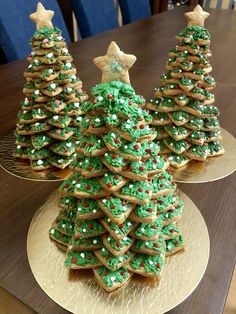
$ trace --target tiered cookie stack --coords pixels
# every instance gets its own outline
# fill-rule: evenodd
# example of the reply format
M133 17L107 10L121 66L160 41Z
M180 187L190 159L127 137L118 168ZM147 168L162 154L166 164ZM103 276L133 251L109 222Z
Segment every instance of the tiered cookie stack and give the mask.
M61 35L61 31L57 28L52 26L50 21L54 12L45 10L39 2L37 12L29 17L36 22L37 29L31 41L32 49L31 55L27 58L30 64L24 74L26 81L24 85L23 91L25 98L21 104L21 108L18 114L17 125L15 133L17 146L14 155L15 157L30 160L31 166L34 170L40 170L49 168L53 166L63 169L71 163L72 159L71 157L75 149L76 131L81 119L80 115L83 114L81 107L81 102L87 98L86 94L82 91L82 83L76 75L76 67L72 64L73 59L66 46L65 40ZM47 12L53 12L48 18Z
M220 146L221 132L219 122L217 118L219 111L217 107L213 105L215 98L211 91L216 85L214 78L209 73L213 70L208 60L211 55L210 48L210 34L203 26L204 20L209 14L203 11L199 5L193 11L185 14L189 21L188 26L182 31L177 36L178 45L169 52L169 58L166 65L167 73L160 77L162 86L155 90L155 98L150 100L147 106L153 116L152 126L154 124L158 134L156 139L160 141L161 149L161 154L168 154L168 159L171 165L178 167L183 166L192 160L204 161L206 158L219 155L224 153L224 149Z
M157 132L148 126L151 116L143 109L145 102L142 96L137 95L130 85L122 82L123 78L128 82L128 70L134 62L136 58L130 55L126 55L120 51L117 45L113 42L110 46L106 56L95 59L95 63L104 73L103 77L109 77L111 81L102 83L92 88L92 100L85 105L86 115L81 122L81 141L76 147L78 162L74 167L74 172L71 178L64 181L60 188L64 195L59 202L60 211L49 232L51 239L67 248L66 265L69 269L93 269L97 281L106 291L110 292L121 286L135 273L159 279L162 271L166 255L170 255L183 250L183 240L177 225L183 208L183 203L176 193L176 185L166 170L169 163L158 155L159 146L153 142ZM119 81L112 81L113 76L118 79L117 73L124 70Z

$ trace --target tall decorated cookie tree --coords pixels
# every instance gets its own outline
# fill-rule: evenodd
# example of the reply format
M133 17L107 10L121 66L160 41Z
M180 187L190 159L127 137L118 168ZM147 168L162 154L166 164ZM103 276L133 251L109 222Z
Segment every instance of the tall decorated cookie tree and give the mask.
M53 26L51 22L54 12L49 10L45 10L41 3L38 3L37 12L30 15L31 20L36 23L37 30L30 42L32 49L31 55L27 58L30 63L24 74L26 81L23 88L25 98L21 103L21 108L18 113L17 124L15 132L16 140L16 149L13 155L17 158L26 159L30 160L32 169L37 170L41 170L49 168L53 166L63 169L71 163L72 159L71 157L75 150L76 131L81 119L80 115L83 114L81 107L81 102L87 98L86 94L82 91L82 84L76 74L76 69L73 63L73 59L67 48L66 42L61 35L61 30Z
M161 149L161 153L168 154L168 159L171 165L178 167L183 166L192 160L204 161L209 157L220 155L225 153L219 142L221 138L221 132L218 119L219 111L217 107L213 105L215 98L212 92L216 85L214 78L210 74L212 68L209 61L211 55L210 46L210 34L204 26L204 20L208 17L209 13L203 11L198 4L193 11L185 14L189 24L176 36L178 43L174 49L170 50L168 59L166 65L167 73L160 76L161 87L155 89L155 98L150 100L146 107L151 111L153 118L152 126L154 124L158 134L156 139L160 141Z
M145 101L143 97L136 94L130 84L128 71L136 60L135 56L122 53L116 43L112 41L105 56L95 58L94 62L102 71L102 82L91 89L92 99L83 106L86 115L81 122L81 138L76 150L73 166L74 171L72 177L64 181L60 188L62 195L59 205L59 213L49 232L50 237L53 241L67 249L65 264L70 269L92 269L99 284L108 292L112 291L126 283L134 272L148 277L160 278L166 256L179 252L183 249L183 238L179 231L177 224L181 217L183 202L176 193L176 186L167 170L168 162L158 155L159 145L153 141L158 133L148 125L152 119L148 112L144 109Z

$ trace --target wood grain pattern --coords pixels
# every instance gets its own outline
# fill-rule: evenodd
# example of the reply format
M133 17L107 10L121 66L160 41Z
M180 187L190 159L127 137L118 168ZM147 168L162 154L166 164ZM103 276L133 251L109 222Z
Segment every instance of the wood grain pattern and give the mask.
M22 180L11 176L0 169L0 191L1 195L0 218L0 285L38 313L48 314L55 313L59 314L67 312L49 299L39 287L32 276L27 260L26 251L26 240L28 228L33 215L36 210L45 200L50 193L57 187L59 183L31 182ZM184 302L169 313L214 314L222 313L228 290L234 266L236 241L235 228L235 207L236 199L235 186L236 174L221 180L204 184L179 184L180 188L195 202L205 218L209 231L211 243L211 252L209 264L205 275L195 292ZM71 45L70 50L79 69L79 75L88 91L91 86L99 82L101 75L92 62L92 58L104 54L111 40L117 41L120 47L127 52L135 54L139 60L131 71L131 82L138 93L142 93L147 98L153 95L153 90L159 81L159 77L163 72L168 50L176 45L174 37L185 24L183 14L186 8L182 7L177 10L173 10L79 42ZM222 126L236 136L235 120L236 108L235 90L236 84L235 60L236 44L235 30L236 26L236 12L210 10L211 14L206 24L212 35L212 44L213 56L211 60L213 67L213 74L218 83L216 91L216 103L221 111L220 119ZM16 116L22 96L23 72L27 65L24 60L0 66L0 95L1 101L0 134L4 134L15 126Z

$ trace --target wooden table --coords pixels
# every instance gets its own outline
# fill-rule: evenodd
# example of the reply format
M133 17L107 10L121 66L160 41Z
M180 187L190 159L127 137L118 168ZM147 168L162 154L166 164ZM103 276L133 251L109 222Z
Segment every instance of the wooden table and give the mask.
M67 312L51 300L41 289L36 282L32 274L27 260L26 247L27 232L32 218L38 207L42 205L47 196L57 187L58 183L33 182L16 178L1 170L0 191L1 195L0 226L0 285L35 311L44 314L55 313L59 314ZM213 314L222 313L231 279L236 257L235 209L236 199L235 173L227 178L210 183L200 184L179 184L180 188L191 197L202 213L208 226L211 243L211 251L209 263L207 270L200 284L190 297L169 313ZM138 60L130 73L133 85L137 92L142 94L147 98L152 96L154 87L159 85L159 77L164 71L168 50L174 47L176 43L174 36L185 26L184 13L186 9L182 8L164 13L107 33L72 44L70 48L77 66L79 75L83 82L86 90L100 81L101 74L93 64L92 59L97 56L105 54L106 49L111 40L115 40L125 52L135 54ZM212 36L212 46L213 56L211 61L213 66L213 74L218 83L216 91L216 103L221 111L220 121L222 126L236 136L236 99L235 95L236 81L235 61L236 49L236 12L210 10L211 15L208 19L206 24ZM0 67L0 97L1 101L0 130L1 135L14 128L16 116L22 96L23 72L27 65L26 61L19 61Z

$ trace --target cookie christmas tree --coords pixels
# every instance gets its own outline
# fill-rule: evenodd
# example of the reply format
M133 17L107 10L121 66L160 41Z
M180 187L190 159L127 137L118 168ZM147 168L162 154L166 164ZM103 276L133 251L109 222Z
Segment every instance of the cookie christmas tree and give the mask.
M61 32L57 27L53 27L51 20L54 14L53 11L45 10L41 3L38 3L37 12L31 14L30 19L36 23L37 30L30 42L32 49L31 55L27 58L30 64L24 74L26 81L23 88L25 98L21 103L21 108L18 113L17 124L15 132L17 146L14 154L15 158L30 159L31 167L35 170L40 170L49 168L53 166L63 169L71 163L71 157L75 149L76 131L81 119L80 115L83 114L81 107L81 101L87 98L86 94L82 91L82 84L76 74L76 67L72 64L73 59L66 46L65 39L61 36Z
M167 73L160 76L161 87L155 89L155 98L150 100L146 107L151 110L153 117L152 125L154 125L158 134L156 139L160 142L162 154L168 154L168 159L171 165L178 167L183 166L192 160L196 160L203 161L210 157L216 156L225 153L219 142L221 138L221 132L218 119L219 111L217 107L213 105L215 98L212 92L216 85L214 78L210 74L212 68L209 61L211 55L210 46L210 34L204 27L204 20L208 17L208 13L203 11L198 4L193 12L186 13L186 17L188 21L188 26L181 31L176 37L178 43L174 49L170 50L168 59L166 65Z
M83 107L86 115L81 122L81 140L76 146L75 158L73 162L73 176L63 182L60 189L63 194L58 207L62 207L49 232L50 238L61 246L67 247L66 266L70 269L92 269L99 284L108 292L112 291L126 283L133 273L137 273L147 277L153 277L159 279L164 265L165 257L183 250L183 240L178 228L177 224L181 217L183 203L176 192L176 184L172 181L172 177L166 170L168 162L158 155L159 147L153 140L156 136L156 131L148 126L152 119L144 107L146 102L142 96L137 95L129 83L128 71L136 59L133 55L124 54L113 41L109 47L106 56L95 58L95 64L103 71L102 82L91 89L92 98L90 102L86 102ZM68 236L72 237L68 244Z

